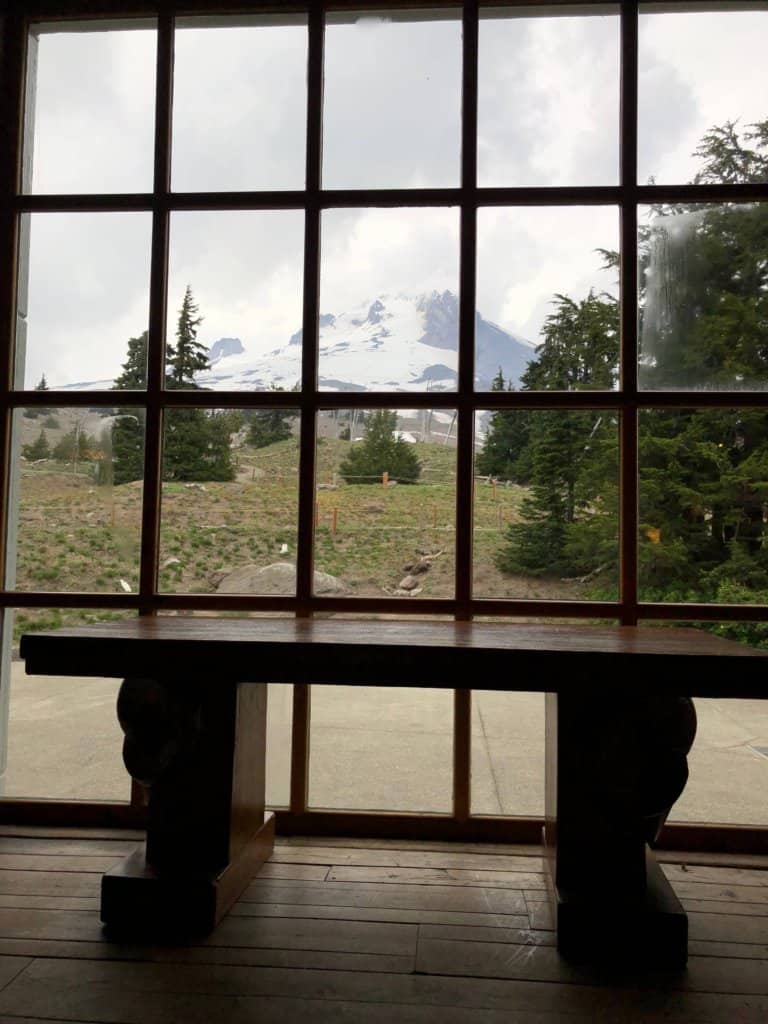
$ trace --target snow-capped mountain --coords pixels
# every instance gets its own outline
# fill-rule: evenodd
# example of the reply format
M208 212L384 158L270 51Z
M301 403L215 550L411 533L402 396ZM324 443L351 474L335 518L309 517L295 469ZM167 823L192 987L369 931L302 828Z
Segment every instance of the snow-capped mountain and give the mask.
M455 390L457 380L458 300L451 291L426 295L383 295L340 315L322 314L319 324L319 385L322 390L361 391L398 391ZM289 390L301 379L301 329L282 346L262 355L253 354L236 339L222 339L211 346L212 367L195 378L201 387L216 390L254 390L276 386ZM488 390L500 367L505 378L516 383L534 353L531 344L514 336L477 314L476 319L476 385L479 390Z

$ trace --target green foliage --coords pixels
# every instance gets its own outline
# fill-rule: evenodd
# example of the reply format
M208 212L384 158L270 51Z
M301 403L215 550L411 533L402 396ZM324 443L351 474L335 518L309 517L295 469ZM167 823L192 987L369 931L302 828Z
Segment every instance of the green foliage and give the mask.
M194 381L195 373L207 369L209 365L207 349L197 339L197 331L203 319L193 298L191 287L187 285L177 324L175 347L169 345L167 352L167 375L166 386L171 389L195 389L199 386Z
M69 432L64 435L54 447L51 454L58 461L76 465L78 461L89 460L99 448L96 439L80 428L79 425L75 425Z
M112 427L111 445L114 483L121 484L142 479L144 470L144 454L145 432L143 415L138 408L123 407L118 409ZM148 332L144 331L141 335L129 339L126 360L122 367L122 373L115 379L113 387L117 390L138 390L146 388L146 381L148 346Z
M339 467L339 473L346 482L355 484L379 482L385 472L399 483L415 483L418 479L422 469L413 447L397 435L397 412L389 410L375 410L367 420L364 440L352 448Z
M228 481L234 479L235 473L230 444L229 418L224 414L198 409L171 409L165 415L165 439L163 461L163 479L167 481Z
M482 449L476 458L476 470L478 474L527 484L531 478L531 464L529 451L531 422L531 417L528 410L497 410L491 414L488 424ZM498 392L507 390L501 368L492 383L492 390ZM510 383L508 390L513 390Z
M256 448L266 447L275 443L289 439L293 434L293 425L298 416L298 412L294 409L278 408L266 408L252 411L249 418L248 435L248 444ZM283 388L273 386L270 390L283 392Z
M24 458L30 461L37 461L47 459L51 456L51 450L44 429L41 429L39 436L34 442L22 446L22 454Z

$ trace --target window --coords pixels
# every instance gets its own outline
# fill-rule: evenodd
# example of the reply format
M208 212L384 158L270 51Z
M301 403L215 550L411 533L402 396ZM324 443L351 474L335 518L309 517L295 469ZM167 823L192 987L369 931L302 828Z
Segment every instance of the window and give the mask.
M382 3L376 12L340 4L296 4L288 15L254 1L237 17L144 3L139 17L115 3L40 2L5 16L8 145L2 163L3 427L8 458L4 472L4 673L9 678L13 629L125 614L376 615L691 622L754 642L764 642L768 572L764 462L768 452L767 329L768 112L760 105L768 84L759 46L768 26L764 4L724 3ZM436 813L460 831L469 815L509 810L484 777L497 734L482 723L504 712L479 697L442 695L408 713L423 750L435 746L436 783L389 805L373 786L368 809ZM317 696L313 754L307 752L310 694L274 695L275 728L282 731L272 797L298 815L337 800L317 764L342 746L333 693ZM419 772L406 741L392 771ZM289 786L286 737L295 742Z

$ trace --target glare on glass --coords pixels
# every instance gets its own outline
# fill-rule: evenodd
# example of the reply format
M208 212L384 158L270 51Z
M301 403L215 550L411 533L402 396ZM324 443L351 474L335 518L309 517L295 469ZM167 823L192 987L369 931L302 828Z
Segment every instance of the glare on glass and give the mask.
M143 20L125 28L103 30L97 22L76 31L61 31L63 23L32 28L28 43L28 73L26 99L25 171L24 190L39 193L86 193L147 192L152 189L154 161L154 124L156 33L153 22Z
M492 8L482 12L479 29L478 132L478 181L481 186L570 186L615 184L618 179L619 127L619 24L616 7L583 8L577 16L528 16Z
M359 810L449 812L452 800L452 718L453 696L450 691L407 688L337 687L326 685L312 688L309 782L309 804L313 807Z
M304 188L305 170L307 29L305 17L288 15L277 18L249 18L233 24L231 18L211 27L210 19L179 19L175 36L172 177L174 191L227 191Z
M31 389L44 382L50 388L111 389L129 363L133 368L130 385L133 390L146 388L146 335L148 320L151 232L151 214L140 212L80 213L34 213L22 219L22 259L19 272L16 344L16 378L19 385Z
M159 589L163 592L293 597L296 592L299 409L291 407L256 409L227 409L177 408L166 410L164 415L160 541Z
M293 390L301 381L301 351L303 248L303 216L299 211L175 212L171 215L167 329L168 355L167 372L170 386L185 389L199 387L211 390ZM187 288L198 311L184 321L186 334L192 331L199 358L195 365L177 369L180 319L183 313Z
M476 598L567 601L616 599L618 587L618 412L604 409L497 409L478 412L475 427L475 477L473 517L473 593Z
M765 268L768 257L768 203L758 203L640 209L639 262L639 381L646 390L743 390L764 391L768 386L768 338L765 325L766 293Z
M14 445L18 492L15 588L24 591L134 593L138 591L144 458L144 415L143 410L29 407L18 411L15 422Z
M768 30L768 10L763 9L678 12L656 12L650 8L640 16L639 53L639 107L638 178L643 183L652 178L658 184L698 181L705 183L732 183L768 180L768 164L766 160L765 97L768 92L768 67L765 60L765 41Z
M350 209L324 211L322 223L321 279L319 338L319 385L322 390L421 391L456 391L457 381L458 321L458 213L454 208Z
M765 529L763 467L768 449L768 418L764 410L752 408L730 409L658 409L641 411L639 425L639 590L641 600L747 604L763 604L765 599L764 543Z
M454 594L454 571L457 417L455 410L394 409L384 410L321 410L318 416L317 481L315 512L315 566L314 591L317 596L334 596L424 598L452 598Z
M478 210L477 305L475 364L475 389L573 390L614 388L618 377L619 339L618 272L614 263L619 245L617 209L610 207L491 207ZM571 361L547 359L547 352L567 343L572 355ZM567 340L584 339L571 346Z
M423 187L455 186L459 184L460 162L461 58L461 22L454 14L437 12L429 18L415 14L384 15L371 13L329 15L325 38L323 150L323 183L326 188Z

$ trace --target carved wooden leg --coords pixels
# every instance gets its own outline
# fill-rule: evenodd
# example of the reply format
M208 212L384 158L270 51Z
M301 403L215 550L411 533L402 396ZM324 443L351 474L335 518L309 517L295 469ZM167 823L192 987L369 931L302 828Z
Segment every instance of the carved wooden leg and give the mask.
M265 814L264 793L266 725L266 684L234 683L229 681L185 682L126 679L118 696L118 717L125 732L124 759L130 774L149 789L147 843L102 878L101 920L112 929L153 934L164 932L207 932L215 926L273 850L274 814Z
M683 790L687 777L686 755L695 735L695 715L692 702L684 698L616 696L568 697L548 693L546 712L546 809L545 844L557 915L558 949L573 959L636 962L671 967L683 966L687 958L687 918L647 845L655 839L672 805Z

